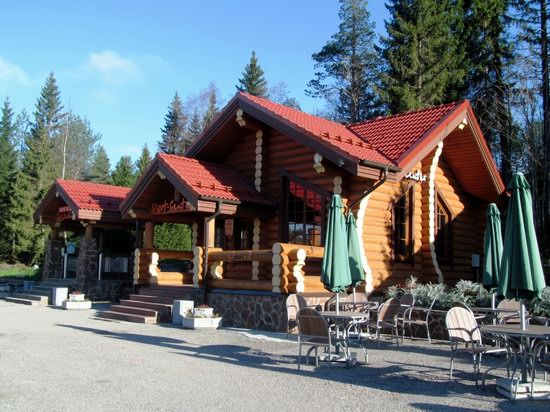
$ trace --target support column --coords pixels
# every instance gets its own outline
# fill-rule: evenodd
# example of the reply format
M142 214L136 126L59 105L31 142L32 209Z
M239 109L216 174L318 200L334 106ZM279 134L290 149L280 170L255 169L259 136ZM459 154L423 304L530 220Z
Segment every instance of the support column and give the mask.
M76 283L76 288L86 294L90 293L92 289L98 286L98 247L96 239L93 238L93 224L87 224L85 235L81 240L79 246L79 252L77 260Z
M50 239L46 242L43 267L42 272L42 276L44 280L51 278L63 278L63 241L57 238L57 227L52 227Z
M144 242L144 248L147 249L154 249L154 228L155 224L152 222L147 222L145 223Z
M216 219L212 219L208 223L205 218L205 231L208 231L208 245L207 245L209 248L214 247L215 243L215 229Z

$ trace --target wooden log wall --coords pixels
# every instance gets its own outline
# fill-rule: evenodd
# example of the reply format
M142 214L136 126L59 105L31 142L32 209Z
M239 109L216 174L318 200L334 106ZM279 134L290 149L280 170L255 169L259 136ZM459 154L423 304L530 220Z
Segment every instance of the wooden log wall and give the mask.
M136 249L135 266L134 283L139 284L181 285L193 285L193 273L189 272L162 272L158 266L159 259L187 259L192 260L194 256L193 252L181 251L166 251L154 249Z

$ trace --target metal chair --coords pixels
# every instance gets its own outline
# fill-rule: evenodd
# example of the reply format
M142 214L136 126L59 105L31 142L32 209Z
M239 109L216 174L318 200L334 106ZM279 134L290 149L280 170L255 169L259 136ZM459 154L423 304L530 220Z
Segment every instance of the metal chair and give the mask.
M409 325L409 335L412 341L412 326L415 325L421 326L425 326L427 335L428 341L431 345L431 339L429 327L430 315L438 298L436 295L428 308L417 307L413 306L407 310L404 314L403 319L403 334L405 334L405 325ZM426 315L422 317L413 317L413 312L422 312Z
M287 319L287 333L286 337L288 338L289 334L297 327L297 314L299 310L307 307L307 303L305 299L301 296L294 294L292 294L287 297L286 301Z
M386 328L391 328L392 341L395 333L397 346L399 346L399 335L397 317L400 307L401 307L398 299L393 298L387 300L381 305L379 307L377 311L377 319L368 322L368 327L374 327L376 331L376 337L378 344L378 348L380 345L380 335L382 330Z
M405 293L399 300L400 306L397 317L398 324L401 324L402 330L401 340L403 342L405 331L405 326L404 322L407 311L411 309L414 305L415 300L413 295L410 293Z
M306 355L308 358L311 351L315 350L315 354L316 366L319 366L318 348L324 348L328 353L327 360L329 368L331 367L331 359L332 349L340 341L325 319L321 315L319 312L311 308L305 308L298 311L297 315L299 351L298 366L298 370L300 370L302 354L302 346L309 346L310 348Z
M543 370L544 374L544 380L547 381L547 374L550 373L550 341L542 341L536 344L533 351L533 368L531 384L531 397L533 399L535 382L537 367Z

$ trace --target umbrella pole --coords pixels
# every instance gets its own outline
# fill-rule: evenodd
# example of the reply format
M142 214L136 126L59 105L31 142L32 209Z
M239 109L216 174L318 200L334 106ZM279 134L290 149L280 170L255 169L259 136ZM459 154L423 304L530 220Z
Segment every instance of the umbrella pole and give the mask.
M339 314L339 310L340 300L339 292L336 292L336 314Z
M356 310L356 288L354 285L352 289L353 297L353 309Z

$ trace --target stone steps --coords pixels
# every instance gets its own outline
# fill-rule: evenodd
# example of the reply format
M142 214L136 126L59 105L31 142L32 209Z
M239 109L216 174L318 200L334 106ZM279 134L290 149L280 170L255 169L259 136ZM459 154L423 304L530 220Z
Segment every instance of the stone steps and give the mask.
M144 316L153 317L157 318L158 314L159 313L155 310L145 308L141 308L129 306L117 305L113 305L110 307L110 311L124 313L135 314Z
M130 300L145 302L159 303L168 305L172 305L174 299L170 297L160 296L149 295L141 294L130 294Z
M48 296L32 294L23 292L25 293L16 293L11 296L13 298L35 301L40 305L48 305Z
M109 310L110 311L101 311L97 316L104 318L121 320L131 322L140 323L153 324L157 323L157 316L146 316Z
M32 306L38 306L40 305L40 301L26 299L15 297L7 297L6 296L5 301L18 304L22 304Z

